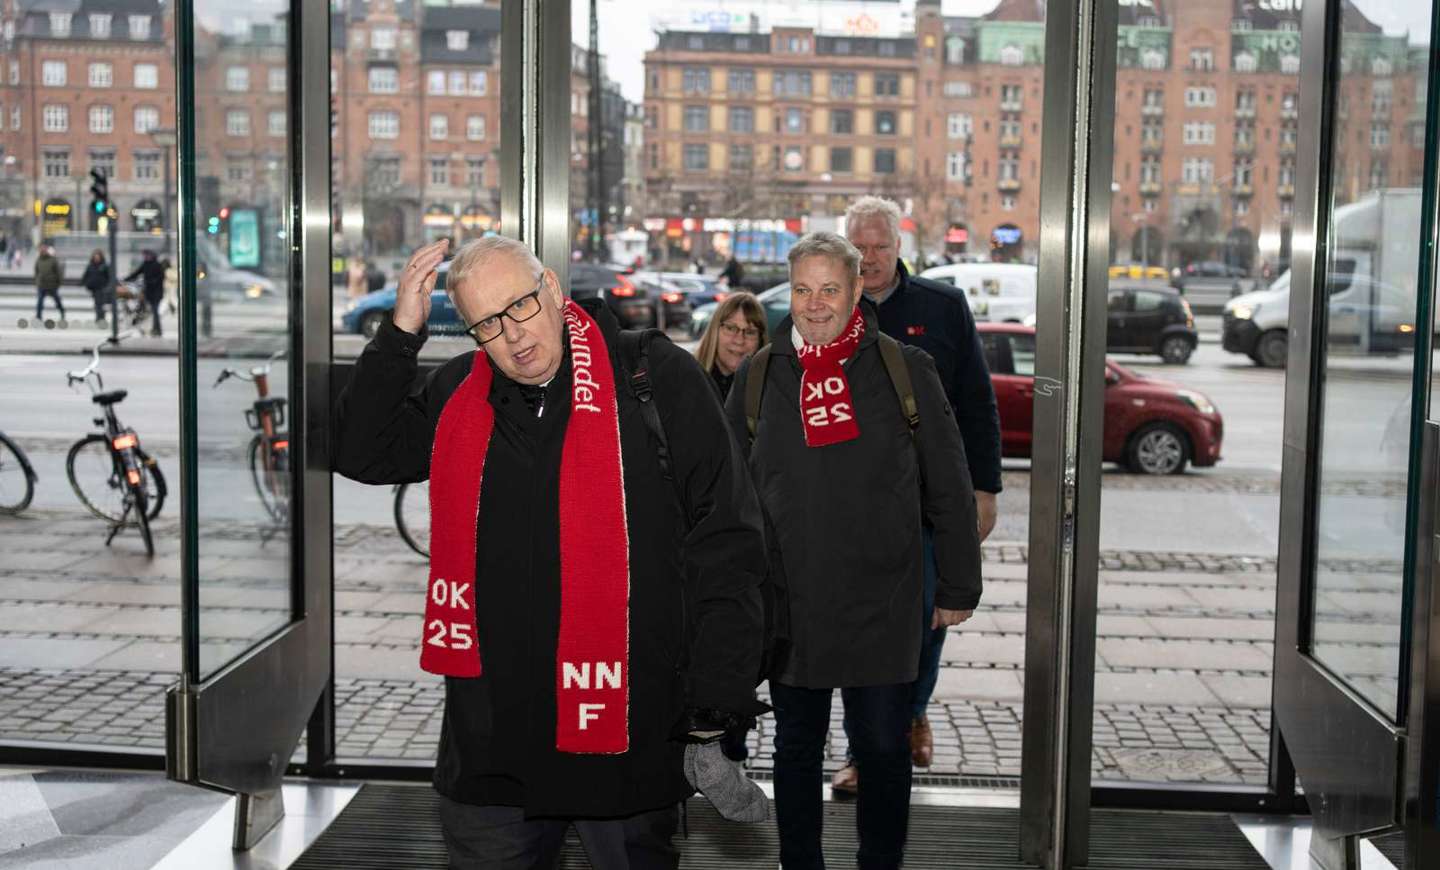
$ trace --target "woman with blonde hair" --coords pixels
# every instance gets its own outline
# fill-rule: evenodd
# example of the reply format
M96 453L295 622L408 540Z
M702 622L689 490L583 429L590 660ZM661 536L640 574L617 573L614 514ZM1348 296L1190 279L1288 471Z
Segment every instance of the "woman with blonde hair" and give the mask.
M710 320L695 353L700 364L710 375L720 395L722 403L728 395L736 371L744 360L748 358L767 342L767 333L765 312L755 296L747 292L739 292L729 296L720 303Z

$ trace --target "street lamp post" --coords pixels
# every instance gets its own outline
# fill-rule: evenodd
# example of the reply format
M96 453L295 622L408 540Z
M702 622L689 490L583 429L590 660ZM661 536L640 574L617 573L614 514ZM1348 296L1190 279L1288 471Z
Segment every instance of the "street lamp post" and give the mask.
M170 234L172 223L170 216L174 209L171 202L171 149L175 146L177 139L176 129L170 128L156 128L149 131L154 143L162 148L163 176L163 189L161 215L162 243L163 253L168 257L171 251L171 243Z

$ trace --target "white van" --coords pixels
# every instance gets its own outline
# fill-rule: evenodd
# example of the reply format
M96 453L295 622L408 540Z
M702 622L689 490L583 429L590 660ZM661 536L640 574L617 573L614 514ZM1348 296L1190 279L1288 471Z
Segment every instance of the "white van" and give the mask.
M958 263L934 267L921 273L920 277L951 284L965 293L976 320L985 321L1022 323L1037 310L1037 267L1033 265L997 263Z

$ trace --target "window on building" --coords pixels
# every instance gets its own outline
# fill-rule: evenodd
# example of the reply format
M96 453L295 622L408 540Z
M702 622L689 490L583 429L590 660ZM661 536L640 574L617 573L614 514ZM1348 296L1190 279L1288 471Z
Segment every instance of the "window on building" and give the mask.
M1382 57L1375 57L1371 63L1372 75L1379 77L1387 77L1393 74L1393 64L1388 58Z
M877 111L875 114L875 133L878 135L894 135L897 130L896 113L892 111Z
M1143 94L1142 107L1152 109L1163 109L1164 105L1164 92L1160 89L1146 89Z
M97 105L89 107L89 129L91 133L102 134L107 134L114 131L114 112L113 107L106 105Z
M874 151L874 170L875 174L894 174L896 171L896 150L892 148L879 148Z
M19 84L20 80L20 63L14 59L9 62L9 83L13 85Z
M1285 124L1280 129L1279 141L1281 145L1294 146L1297 144L1297 128L1292 124Z
M446 75L444 71L432 71L427 74L427 93L433 95L443 95L445 92L446 80Z
M973 96L973 84L967 80L952 80L944 83L943 90L945 96L950 97L958 97L967 98Z
M484 174L486 158L482 156L466 156L466 184L471 187L480 187L484 185Z
M132 158L132 164L134 168L134 178L138 181L155 181L161 178L161 152L147 151L134 151Z
M777 95L810 97L812 91L812 77L810 71L788 71L777 71L774 76L773 92Z
M1393 82L1390 78L1373 81L1371 95L1371 113L1378 116L1389 116L1392 110L1393 100Z
M751 68L730 68L727 74L727 89L730 94L738 95L743 94L753 94L756 88L755 79L755 70Z
M50 32L51 36L59 38L65 38L69 37L71 29L72 17L71 13L57 12L49 12Z
M1384 188L1388 186L1388 164L1383 160L1377 160L1371 163L1369 175L1369 189L1376 190Z
M1189 68L1198 71L1214 71L1214 51L1210 48L1195 48L1190 50L1189 55Z
M1000 92L1000 103L1003 111L1019 111L1023 104L1023 86L1015 84L1001 85Z
M1019 180L1019 162L1018 155L1011 153L1003 153L997 163L997 177L1001 180Z
M704 37L700 35L690 35L687 39L687 49L694 51L703 51L705 47Z
M62 61L43 61L42 66L42 85L49 87L64 87L67 83L67 64Z
M147 15L130 15L127 22L128 24L129 35L132 40L145 40L150 38L151 26L151 18Z
M286 92L288 85L288 79L286 69L282 67L270 67L267 72L267 81L268 91L272 93L282 93Z
M970 115L966 113L950 113L947 117L947 134L950 139L962 139L970 137L973 132L973 121Z
M42 127L45 132L68 132L68 106L51 104L43 106L42 115Z
M853 148L847 147L831 147L830 152L830 171L837 173L853 173Z
M281 110L270 110L267 115L267 135L274 137L282 137L286 135L287 125L287 116L285 111Z
M1233 65L1236 72L1245 73L1252 73L1256 71L1258 67L1257 57L1253 54L1248 52L1242 52L1234 56Z
M1298 75L1300 70L1300 56L1293 54L1286 54L1281 57L1280 64L1280 69L1283 74L1290 75Z
M1183 128L1183 142L1187 145L1213 145L1215 140L1215 125L1210 122L1187 122Z
M853 72L832 72L830 78L830 96L835 99L852 98L857 95L857 74Z
M778 46L780 51L795 54L809 53L810 49L810 40L805 37L792 36L778 41Z
M963 65L966 61L966 43L960 36L953 36L946 39L945 50L945 62L949 65Z
M42 152L42 158L45 177L51 179L68 178L70 174L70 153L68 149L47 149Z
M483 115L476 114L467 116L466 129L466 138L471 141L483 141L486 137L487 133L486 128L486 117Z
M1253 163L1248 160L1241 160L1236 162L1234 172L1234 182L1237 186L1242 185L1253 185Z
M158 65L148 63L136 63L133 69L134 88L139 89L154 89L158 87Z
M115 151L107 149L105 150L93 150L89 152L90 169L96 170L108 178L113 178L115 174L115 162L116 156Z
M1185 183L1195 184L1208 183L1213 180L1214 174L1213 161L1207 158L1186 158L1182 165L1182 177Z
M659 148L658 144L652 142L647 144L646 149L648 157L648 167L653 170L659 169L660 165L659 154Z
M106 39L110 38L112 17L110 14L101 14L97 13L88 15L90 36L96 39Z
M429 138L432 140L445 140L448 136L448 116L443 114L432 114L429 118Z
M682 86L685 94L708 94L711 89L711 72L709 68L697 67L685 67L682 71Z
M1140 63L1142 68L1148 70L1160 70L1165 69L1167 59L1165 53L1157 49L1152 48L1142 51L1140 57Z
M248 111L241 109L231 109L226 111L226 133L230 136L250 136L250 115Z
M1236 96L1236 106L1237 110L1254 111L1257 105L1255 90L1238 90Z
M370 47L376 50L394 50L396 47L396 30L392 28L375 28L370 31Z
M754 109L747 106L733 106L729 108L728 130L733 133L754 133Z
M1011 211L1015 210L1017 203L1016 197L1007 194L1000 197L1000 201L1001 209L1005 211Z
M1254 128L1248 125L1236 126L1235 133L1235 144L1239 147L1252 147L1255 141L1254 132Z
M465 72L457 70L455 71L450 71L448 75L448 94L455 96L461 96L465 95L467 86L467 76Z
M469 32L464 30L450 30L446 32L446 41L447 49L454 52L462 52L467 50L469 45Z
M1216 105L1216 89L1212 87L1190 87L1185 89L1185 106L1190 107L1212 107Z
M876 72L874 76L874 89L876 97L895 97L900 95L900 73L886 72Z
M1293 162L1285 161L1280 165L1277 177L1278 185L1293 187L1295 180L1295 167Z
M395 187L401 183L401 160L398 156L386 156L371 157L370 166L370 175L375 185L381 187Z
M1143 184L1159 184L1161 172L1159 160L1147 159L1141 162L1140 171L1140 182Z
M731 145L729 151L729 166L732 171L749 171L753 169L754 163L754 153L752 145L746 144L744 145Z
M785 110L784 116L785 132L790 134L808 132L808 127L806 115L803 109L791 107Z
M999 137L1003 140L1018 140L1021 135L1021 122L1015 119L1002 119L998 126Z
M431 158L428 160L429 174L429 183L432 185L449 185L449 162L448 158Z
M249 68L241 66L232 66L227 69L225 80L227 90L233 92L245 92L249 90Z
M226 172L226 180L233 183L244 183L250 181L252 177L252 173L251 166L247 163L237 162L227 163Z
M368 69L368 88L370 93L398 93L398 71L395 67L373 66Z
M684 144L683 149L683 166L686 171L707 171L709 167L709 149L707 144Z
M852 134L854 130L854 111L850 109L833 109L830 113L830 134Z
M1008 44L1001 48L999 57L1001 65L1016 66L1024 64L1024 54L1023 50L1020 46L1012 44Z
M470 92L472 96L485 96L488 92L488 75L486 70L479 70L477 71L471 71L469 75L470 85Z
M90 63L88 67L88 85L93 88L110 88L113 84L113 66L109 63Z
M139 106L134 111L134 132L142 134L147 134L159 127L159 109L151 106Z
M391 111L374 111L369 113L368 120L368 131L371 139L394 139L398 137L399 129L399 117L397 112Z
M947 153L947 159L946 163L947 169L947 179L951 181L964 181L966 177L967 161L965 152L956 151Z
M1370 129L1370 144L1372 148L1385 148L1389 146L1390 142L1390 129L1388 124L1384 123L1372 123Z
M1237 198L1233 200L1233 212L1235 216L1242 217L1249 214L1249 198Z
M683 108L683 131L693 133L709 131L709 110L707 106L688 105Z

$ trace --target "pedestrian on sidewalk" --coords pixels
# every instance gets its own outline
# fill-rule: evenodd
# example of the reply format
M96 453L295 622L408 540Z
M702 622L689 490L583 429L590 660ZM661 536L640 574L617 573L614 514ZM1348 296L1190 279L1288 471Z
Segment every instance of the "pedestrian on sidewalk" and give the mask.
M164 294L165 270L159 262L155 251L147 249L142 252L142 261L139 266L123 279L127 282L133 281L139 276L142 280L142 289L143 297L152 315L151 337L160 337L162 333L160 307Z
M932 357L960 431L975 493L979 538L983 542L996 526L1001 478L1001 439L997 403L979 335L965 295L952 286L911 275L899 258L901 211L895 202L881 197L866 196L856 200L846 211L846 234L862 255L861 274L865 297L877 306L879 328L896 341L921 348ZM933 734L926 710L937 683L943 646L948 633L945 627L930 629L937 579L932 528L923 533L925 606L922 620L926 633L912 698L909 735L912 764L928 768L933 760ZM832 780L834 790L853 794L859 787L858 770L848 761ZM844 730L852 732L848 718Z
M36 321L42 321L44 301L47 296L53 298L61 320L66 319L60 291L64 275L64 265L54 254L53 248L48 245L41 245L34 267L34 275L37 289L36 310Z
M823 757L835 688L852 723L852 753L866 784L858 795L859 867L900 868L906 840L912 773L907 734L922 639L922 523L932 525L939 572L931 629L969 620L981 597L980 553L975 503L962 441L932 358L920 349L899 345L880 331L874 306L861 302L860 252L838 234L821 232L804 236L790 251L790 314L777 329L777 339L740 367L726 405L733 432L749 437L748 462L765 514L772 562L765 598L774 602L775 650L767 672L776 719L775 796L782 865L789 870L824 868L821 849Z
M440 818L452 868L552 867L572 823L596 870L678 867L678 805L695 790L687 774L690 740L710 743L767 709L755 699L763 623L760 593L767 562L759 506L708 378L691 356L660 337L643 346L598 300L568 301L556 276L520 242L496 236L468 242L451 262L446 289L479 347L445 362L414 389L434 285L449 242L441 240L417 250L399 276L394 312L362 353L337 407L336 470L371 485L430 480L432 539L421 668L446 677L446 705L433 783L441 796ZM643 402L633 376L649 376ZM668 447L661 455L652 440L659 429Z
M106 319L105 306L109 301L107 295L110 288L111 269L101 249L94 249L81 280L82 286L90 292L94 305L95 319L97 323L103 323Z

